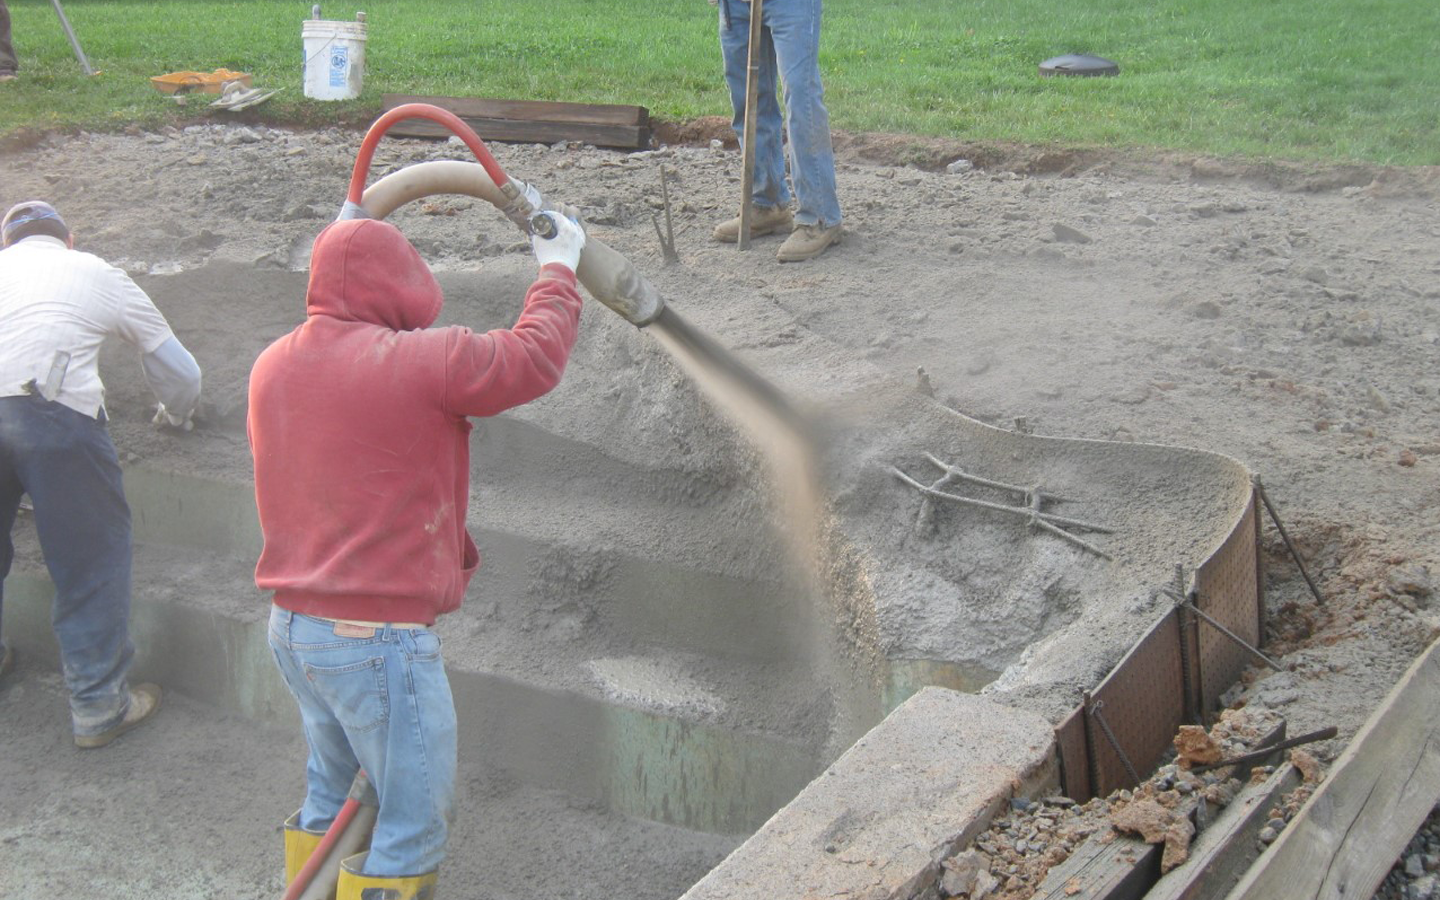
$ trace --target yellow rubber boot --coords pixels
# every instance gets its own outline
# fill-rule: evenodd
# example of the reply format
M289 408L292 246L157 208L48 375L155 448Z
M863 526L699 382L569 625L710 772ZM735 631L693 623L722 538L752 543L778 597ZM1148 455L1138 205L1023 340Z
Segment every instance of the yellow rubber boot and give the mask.
M324 838L324 833L305 830L299 827L299 810L284 821L285 884L288 888Z
M368 852L352 856L342 861L336 900L434 900L437 872L411 876L372 876L360 874Z

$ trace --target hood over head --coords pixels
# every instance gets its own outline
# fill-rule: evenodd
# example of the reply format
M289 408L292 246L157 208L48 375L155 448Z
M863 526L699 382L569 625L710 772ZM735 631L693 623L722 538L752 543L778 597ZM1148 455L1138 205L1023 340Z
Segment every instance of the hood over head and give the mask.
M313 246L306 300L307 314L381 325L401 332L429 327L437 319L444 299L439 285L418 252L394 226L375 219L353 219L331 223L317 237Z

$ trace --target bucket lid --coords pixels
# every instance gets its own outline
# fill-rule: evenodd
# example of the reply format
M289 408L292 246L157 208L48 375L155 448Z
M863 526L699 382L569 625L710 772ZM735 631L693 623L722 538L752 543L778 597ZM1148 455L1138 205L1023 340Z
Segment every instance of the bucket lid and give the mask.
M1070 54L1050 58L1039 65L1039 74L1047 77L1055 75L1088 76L1109 76L1118 74L1119 68L1118 64L1108 59L1098 56L1082 54Z

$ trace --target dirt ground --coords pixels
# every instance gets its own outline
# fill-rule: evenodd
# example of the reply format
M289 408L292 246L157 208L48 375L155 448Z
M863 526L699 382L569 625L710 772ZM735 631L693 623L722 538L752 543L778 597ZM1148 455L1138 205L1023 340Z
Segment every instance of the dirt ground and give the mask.
M1270 646L1293 670L1261 671L1238 699L1282 713L1295 733L1337 724L1342 739L1313 748L1322 759L1335 756L1440 624L1440 226L1437 170L1247 164L1166 154L1084 152L887 136L837 135L839 192L846 217L844 243L815 261L781 266L773 257L778 238L759 238L748 253L710 242L710 228L737 208L740 165L722 122L703 121L661 133L671 144L632 154L571 145L495 147L501 165L551 196L579 206L595 234L633 260L676 308L797 396L828 388L831 374L808 365L815 343L839 351L879 382L927 382L945 404L991 424L1049 435L1189 446L1229 454L1258 472L1327 603L1318 605L1266 523ZM259 298L306 264L310 240L338 210L360 135L348 131L298 132L227 119L153 133L55 135L0 151L0 205L38 197L57 205L85 248L159 287L175 272L213 272L187 283L194 296L153 291L206 373L205 421L194 436L155 433L143 394L111 382L112 430L124 456L239 479L248 475L243 426L244 380L257 351L303 317L302 297ZM523 291L530 251L510 225L479 200L443 198L409 206L392 217L438 271L479 274L490 287ZM594 361L646 369L646 343L596 303L583 317L581 343L613 342ZM455 143L386 140L373 174L425 159L466 158ZM661 166L668 174L679 265L665 265L657 236ZM566 408L563 396L535 416L580 418L596 431L617 411ZM132 367L133 362L111 353L106 365Z

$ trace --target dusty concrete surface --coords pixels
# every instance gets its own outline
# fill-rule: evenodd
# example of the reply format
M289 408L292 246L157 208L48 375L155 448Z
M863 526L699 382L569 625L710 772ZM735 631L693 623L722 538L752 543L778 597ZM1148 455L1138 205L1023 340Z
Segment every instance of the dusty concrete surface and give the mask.
M22 663L17 676L0 689L0 719L4 724L0 771L0 862L5 882L1 895L16 900L101 896L125 900L164 898L275 898L281 894L283 843L280 824L302 797L304 744L298 729L266 727L171 692L153 722L100 751L80 751L70 742L64 690L58 673L36 663ZM463 754L458 790L462 801L440 885L445 897L514 900L572 894L581 882L608 896L673 898L735 846L736 839L690 832L611 815L558 792L530 789L476 763L474 754Z
M1440 388L1432 363L1440 342L1433 171L1239 166L1210 160L1080 155L1025 148L971 148L898 138L842 138L840 183L847 242L815 262L779 267L765 238L749 254L708 242L710 225L734 209L739 157L703 146L627 156L578 148L500 147L497 155L512 173L581 208L599 236L634 260L676 307L802 400L838 413L836 507L894 518L885 565L858 553L855 572L901 581L900 553L957 568L949 577L883 592L917 627L885 632L878 622L849 623L884 652L975 664L980 681L1004 669L1031 636L1096 621L1073 605L1036 602L1096 563L999 523L982 522L984 547L1028 554L1029 588L965 593L954 586L993 560L908 539L917 498L882 467L923 467L922 451L946 455L922 434L948 413L929 408L912 434L908 390L922 365L938 401L997 425L1057 436L1191 446L1232 456L1261 474L1331 603L1317 608L1268 531L1273 647L1297 668L1257 681L1247 699L1283 710L1296 729L1357 726L1434 628ZM752 452L648 338L593 304L564 384L552 395L478 437L473 523L546 549L535 566L506 570L507 545L497 539L466 608L444 625L448 655L550 684L672 702L719 722L754 721L839 749L846 729L832 696L809 680L743 677L712 659L656 662L625 627L650 616L615 609L634 594L609 564L618 555L746 584L774 582L783 563ZM76 230L78 243L139 275L206 370L206 421L190 436L154 432L132 357L115 347L105 360L113 434L129 461L244 484L250 468L243 435L244 382L258 349L300 321L307 246L340 203L359 135L200 125L160 134L58 136L0 156L0 204L37 196L56 202ZM443 275L447 320L482 329L509 324L534 267L527 248L494 212L471 200L436 199L392 217ZM1113 475L1101 502L1153 509L1181 525L1165 539L1197 543L1193 473L1177 471L1178 502L1154 470L1132 484ZM1082 653L1050 678L1077 687L1113 662L1127 621L1149 621L1152 601L1131 577L1112 602L1099 653ZM670 167L681 265L665 268L653 233L660 164ZM399 141L386 143L376 170L458 154L454 146ZM773 627L766 655L781 660L805 651L808 612ZM255 831L234 852L268 859L268 835ZM944 163L967 154L981 166L948 175ZM166 575L137 570L137 596ZM1071 472L1065 486L1088 484L1088 472ZM1142 566L1169 565L1169 551Z
M850 749L731 856L684 895L687 900L764 897L850 897L877 900L911 897L937 879L941 860L955 848L966 845L1013 796L1039 793L1059 783L1051 724L1038 715L1004 707L974 696L939 688L926 688L917 693ZM916 803L917 796L934 800Z

